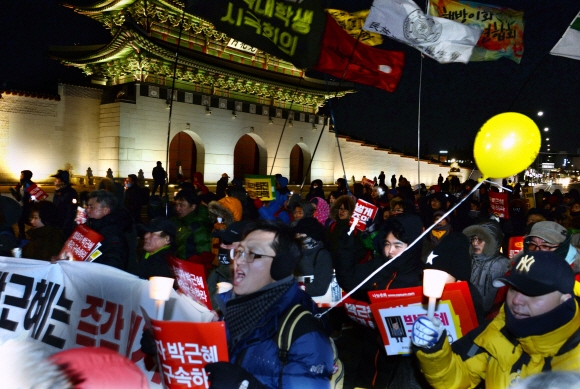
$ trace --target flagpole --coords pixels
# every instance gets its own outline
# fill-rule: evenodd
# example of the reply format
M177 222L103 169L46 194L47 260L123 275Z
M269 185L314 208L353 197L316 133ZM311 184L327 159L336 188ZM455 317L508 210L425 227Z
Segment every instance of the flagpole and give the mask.
M175 89L175 82L179 56L179 52L181 40L183 29L183 25L185 14L185 5L182 11L180 25L179 34L176 46L175 59L173 72L173 76L171 92L171 96L168 96L168 101L165 101L169 103L169 112L167 133L166 148L166 164L165 166L169 173L169 153L170 141L171 123L173 104L173 96ZM169 213L168 206L169 208L168 185L168 175L166 172L164 187L167 200L165 203L165 213L167 217Z

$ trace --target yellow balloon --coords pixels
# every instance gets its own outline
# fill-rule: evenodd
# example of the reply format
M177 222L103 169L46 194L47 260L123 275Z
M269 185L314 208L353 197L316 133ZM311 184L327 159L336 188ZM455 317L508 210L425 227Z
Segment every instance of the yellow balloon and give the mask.
M512 112L495 115L483 125L477 135L474 144L474 155L476 163L484 178L505 178L518 173L530 166L538 155L541 145L541 135L538 127L533 120L523 114Z

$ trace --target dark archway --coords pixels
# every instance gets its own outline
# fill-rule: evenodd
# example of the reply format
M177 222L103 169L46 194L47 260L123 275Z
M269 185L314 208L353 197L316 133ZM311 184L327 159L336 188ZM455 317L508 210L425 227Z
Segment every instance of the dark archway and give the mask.
M177 175L179 172L179 168L181 165L181 173L184 179L192 179L192 174L196 171L197 149L195 142L190 135L184 132L179 132L171 141L170 145L169 160L169 183L177 183Z
M297 185L303 184L304 176L304 155L301 147L297 143L291 151L290 158L290 184Z
M250 136L246 134L241 137L236 144L234 151L234 178L238 178L243 179L245 174L257 175L259 172L260 154L258 146L254 139Z

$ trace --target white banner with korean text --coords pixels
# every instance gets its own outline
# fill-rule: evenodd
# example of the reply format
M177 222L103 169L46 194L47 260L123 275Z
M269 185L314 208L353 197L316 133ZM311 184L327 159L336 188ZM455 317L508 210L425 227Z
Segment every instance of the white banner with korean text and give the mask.
M46 348L48 353L55 353L65 349L87 346L98 346L110 348L129 358L146 373L151 388L161 388L159 373L145 369L145 356L140 350L140 339L144 324L141 307L152 317L156 314L155 302L149 298L149 282L115 268L95 263L71 261L60 261L54 264L43 261L16 258L0 257L0 343L13 339L34 339ZM214 316L208 309L172 290L170 300L166 302L164 319L175 321L209 322Z

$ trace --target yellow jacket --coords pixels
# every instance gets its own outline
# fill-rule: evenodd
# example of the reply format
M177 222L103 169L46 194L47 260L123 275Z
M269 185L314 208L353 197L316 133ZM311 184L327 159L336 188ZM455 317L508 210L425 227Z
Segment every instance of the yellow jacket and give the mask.
M472 331L466 337L473 338L471 342L462 338L461 347L454 347L455 353L446 339L440 349L434 352L422 350L416 352L422 370L428 382L436 389L473 388L484 379L488 389L504 389L528 376L542 372L544 368L553 370L580 371L580 340L576 337L561 350L567 340L580 329L580 314L577 300L575 302L576 310L572 319L558 329L543 335L531 336L511 341L505 336L505 304L496 318L488 324Z

